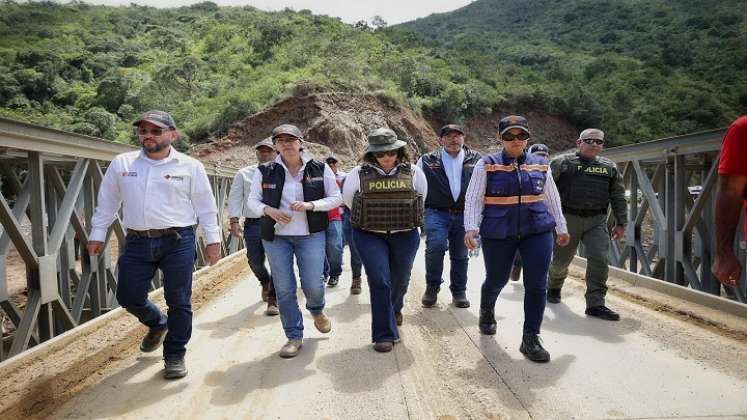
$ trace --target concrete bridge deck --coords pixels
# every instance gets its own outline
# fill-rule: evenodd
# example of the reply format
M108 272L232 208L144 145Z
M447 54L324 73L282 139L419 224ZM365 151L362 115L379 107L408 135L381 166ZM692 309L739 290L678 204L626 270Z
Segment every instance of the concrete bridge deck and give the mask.
M327 290L327 311L334 325L331 334L319 334L305 313L306 335L301 355L289 360L278 358L277 351L285 341L278 317L264 317L257 281L249 275L195 314L194 334L186 357L190 374L181 381L165 381L160 375L162 364L159 355L132 354L100 373L102 380L59 407L48 417L67 419L437 419L747 419L747 343L744 335L734 334L661 310L664 306L637 302L612 294L609 304L624 317L617 324L584 317L583 284L579 281L567 282L562 305L547 305L542 337L553 358L549 364L529 363L518 351L521 337L523 286L512 282L506 287L497 304L498 334L492 337L480 336L477 325L480 286L484 271L481 260L471 260L469 290L472 307L464 310L451 306L448 290L441 290L439 307L425 310L418 304L424 288L423 244L417 257L404 313L403 339L390 354L377 354L370 345L370 312L367 288L360 296L349 296L350 271L344 273L339 287ZM730 322L747 322L734 316ZM670 300L669 305L688 304Z

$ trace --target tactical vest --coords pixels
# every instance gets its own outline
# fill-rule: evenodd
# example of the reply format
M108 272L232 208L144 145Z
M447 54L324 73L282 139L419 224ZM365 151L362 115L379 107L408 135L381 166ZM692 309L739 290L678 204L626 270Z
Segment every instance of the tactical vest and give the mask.
M279 208L285 180L285 168L280 164L274 161L261 165L257 168L262 172L262 202L274 208ZM302 183L304 201L309 202L326 197L324 179L325 163L314 160L306 162L301 183ZM309 233L324 231L328 225L328 216L327 212L306 211ZM274 240L274 230L275 220L267 216L262 216L260 220L261 238L270 241Z
M597 157L593 160L584 160L577 154L562 156L553 161L553 174L564 207L581 210L598 210L605 213L610 201L610 184L616 180L617 169L614 163L606 159Z
M444 168L441 156L441 149L422 156L422 168L428 183L428 193L425 202L425 207L440 209L448 209L463 210L466 191L475 165L481 157L479 153L464 146L464 156L461 181L460 192L458 199L454 201L449 184L449 181Z
M364 164L359 170L360 186L359 191L355 194L351 211L351 225L364 230L386 232L408 230L422 226L423 220L423 196L415 190L413 182L413 170L410 164L401 164L394 175L383 175L370 165Z
M524 154L517 159L510 158L500 152L484 157L486 176L486 188L484 200L483 219L480 226L480 235L485 238L502 239L511 236L522 236L551 231L555 225L555 219L549 212L544 202L544 189L548 168L547 160L538 156Z

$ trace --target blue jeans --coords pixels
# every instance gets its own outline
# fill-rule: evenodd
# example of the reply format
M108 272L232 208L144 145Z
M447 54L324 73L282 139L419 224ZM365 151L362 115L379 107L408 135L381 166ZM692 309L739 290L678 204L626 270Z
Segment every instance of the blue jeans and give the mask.
M299 236L275 236L273 241L262 240L270 263L281 321L287 338L293 340L303 338L303 319L298 305L296 292L297 288L296 276L293 267L293 260L295 255L298 264L301 286L306 299L306 308L313 314L321 314L325 305L325 287L321 278L323 270L325 253L325 232L317 232L309 235Z
M352 275L353 278L357 278L361 277L362 261L357 248L353 240L352 227L350 220L350 211L348 210L342 213L343 222L344 244L349 245L350 256L350 260Z
M186 352L186 345L191 337L192 325L191 297L192 291L192 276L196 253L194 232L192 228L184 228L178 231L181 238L173 235L156 238L144 238L128 234L123 255L118 258L118 281L116 295L119 304L146 326L152 329L169 328L163 344L163 354L165 359L182 358ZM153 278L158 268L162 270L164 295L168 310L168 316L164 315L148 298L148 292Z
M451 263L450 274L450 289L452 294L466 291L467 285L468 250L464 243L465 231L463 225L463 212L452 213L442 210L427 208L425 212L425 219L424 228L427 236L426 241L425 261L426 265L426 282L428 286L438 287L442 283L443 261L445 254L448 248Z
M376 233L353 228L353 237L358 248L365 268L371 297L372 325L372 342L399 341L399 336L394 314L402 310L411 275L411 271L420 241L417 228L410 231L390 234Z
M529 334L539 334L546 303L547 279L550 262L552 257L553 239L552 231L520 237L516 236L499 239L482 238L483 257L486 269L486 278L481 291L481 309L494 309L498 295L508 281L517 249L521 256L523 267L523 281L525 290L524 303L524 321L523 332Z
M259 219L252 219L246 218L244 222L244 238L246 247L246 251L249 267L262 285L268 284L269 288L269 296L275 298L275 292L272 281L272 278L265 265L265 253L260 234L260 230Z
M338 277L342 274L343 242L342 222L338 220L330 221L325 233L326 243L326 255L324 269L324 277Z

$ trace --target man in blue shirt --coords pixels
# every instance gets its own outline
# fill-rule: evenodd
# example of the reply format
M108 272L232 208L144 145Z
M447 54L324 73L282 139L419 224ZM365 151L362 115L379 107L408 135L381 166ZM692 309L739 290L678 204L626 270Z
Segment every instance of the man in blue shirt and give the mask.
M428 191L425 204L426 262L426 291L422 299L423 307L431 307L436 304L442 278L444 256L448 249L451 263L450 278L450 287L455 307L466 308L471 305L466 297L468 251L463 240L465 234L463 224L464 198L470 179L472 170L481 157L479 153L465 146L465 131L460 125L450 124L440 128L440 141L441 147L437 150L422 156L418 163L425 174L428 182Z

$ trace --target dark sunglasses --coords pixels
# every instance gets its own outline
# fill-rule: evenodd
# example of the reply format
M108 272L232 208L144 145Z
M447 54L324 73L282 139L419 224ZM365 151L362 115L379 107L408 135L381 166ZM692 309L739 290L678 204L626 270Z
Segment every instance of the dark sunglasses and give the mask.
M146 136L150 134L154 136L161 136L164 132L169 131L171 129L153 128L149 129L147 128L135 127L134 130L135 134L142 137Z
M529 139L530 135L526 132L522 132L518 134L513 134L508 132L501 135L501 139L505 141L512 141L517 140L524 141Z
M373 154L375 158L382 158L386 156L396 156L397 154L397 150L389 150L391 151L375 152Z
M591 145L591 144L602 145L604 144L604 140L598 139L587 138L582 140L585 143Z

